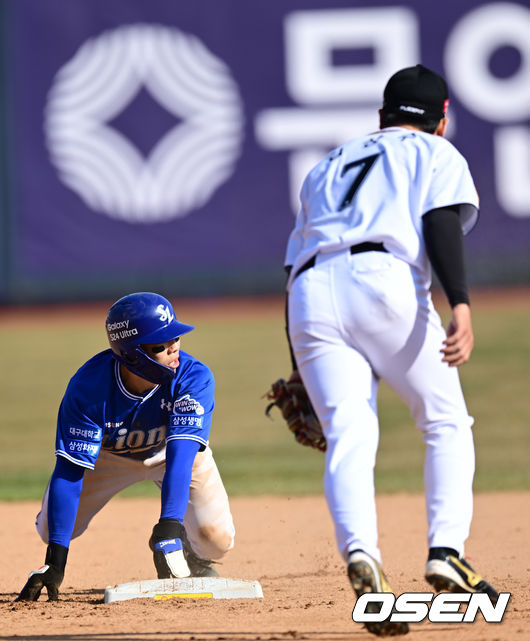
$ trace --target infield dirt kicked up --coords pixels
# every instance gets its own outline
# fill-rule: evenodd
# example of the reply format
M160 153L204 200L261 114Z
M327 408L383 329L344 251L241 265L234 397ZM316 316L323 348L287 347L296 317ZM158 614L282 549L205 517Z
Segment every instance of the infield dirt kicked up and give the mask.
M176 599L161 601L142 599L103 604L105 586L156 577L147 541L160 509L158 499L114 499L98 514L84 535L73 542L59 602L47 602L44 594L37 603L14 603L14 598L26 580L28 572L42 564L45 548L33 526L39 503L0 503L0 534L2 557L0 568L0 639L4 641L24 640L31 641L202 641L285 640L332 641L376 639L350 617L355 599L345 573L345 566L335 547L332 524L323 496L234 498L231 503L237 531L235 547L218 567L222 577L260 580L265 598L244 600ZM512 593L502 624L486 624L479 613L474 624L412 624L408 638L425 641L522 641L530 638L530 548L528 544L530 493L479 493L475 500L475 515L466 555L472 565L501 592ZM423 577L426 553L426 528L423 495L393 494L378 497L380 540L385 570L396 593L430 591Z

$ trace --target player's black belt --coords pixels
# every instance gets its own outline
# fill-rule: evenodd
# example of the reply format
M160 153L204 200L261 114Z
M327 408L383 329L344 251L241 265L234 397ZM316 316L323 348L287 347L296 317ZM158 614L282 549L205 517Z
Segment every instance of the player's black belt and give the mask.
M355 254L372 251L389 252L382 243L366 242L350 246L350 253ZM314 255L296 271L295 278L305 271L315 266L316 260L316 255Z

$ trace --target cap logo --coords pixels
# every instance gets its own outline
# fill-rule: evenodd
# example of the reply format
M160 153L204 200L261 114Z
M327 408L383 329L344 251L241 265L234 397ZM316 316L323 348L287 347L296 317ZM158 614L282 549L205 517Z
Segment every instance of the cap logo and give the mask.
M161 304L159 304L156 310L159 315L160 321L164 322L168 321L171 322L174 318L174 316L167 305L165 306Z
M399 108L402 111L404 111L412 113L421 115L425 114L425 110L420 108L415 107L406 105L400 105Z

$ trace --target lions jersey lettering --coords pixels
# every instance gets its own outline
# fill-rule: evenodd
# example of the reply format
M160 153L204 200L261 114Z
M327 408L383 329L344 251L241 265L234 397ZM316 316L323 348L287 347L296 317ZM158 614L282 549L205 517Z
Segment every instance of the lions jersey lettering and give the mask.
M109 349L91 358L71 379L59 410L56 443L56 454L89 469L93 469L101 448L118 455L143 460L150 457L163 446L166 440L187 439L198 441L204 450L208 441L214 402L214 379L209 369L199 361L181 350L179 367L175 379L166 385L158 385L144 396L137 396L127 391L121 380L119 363L114 359Z
M299 267L316 254L334 252L367 241L382 243L389 252L413 266L422 274L425 282L430 282L431 276L429 260L422 242L421 221L422 215L433 209L460 203L461 218L464 234L472 228L478 217L478 196L466 160L450 142L443 138L419 131L412 132L396 127L350 141L327 155L310 171L303 184L301 192L301 209L288 242L285 264L293 266L288 284L288 290Z

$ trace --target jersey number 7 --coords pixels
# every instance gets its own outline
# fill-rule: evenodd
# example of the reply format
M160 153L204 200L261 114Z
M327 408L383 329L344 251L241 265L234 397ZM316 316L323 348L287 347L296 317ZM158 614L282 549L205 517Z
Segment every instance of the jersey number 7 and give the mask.
M360 167L360 168L355 178L347 192L339 207L339 211L341 211L350 205L356 193L380 154L380 153L353 161L344 165L341 173L341 177L356 167Z

